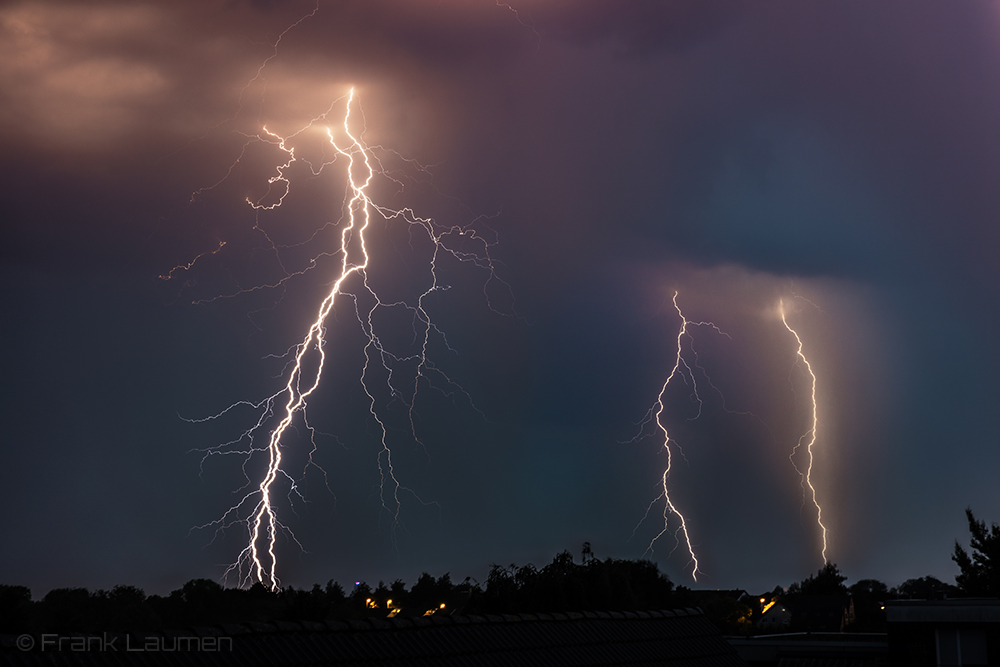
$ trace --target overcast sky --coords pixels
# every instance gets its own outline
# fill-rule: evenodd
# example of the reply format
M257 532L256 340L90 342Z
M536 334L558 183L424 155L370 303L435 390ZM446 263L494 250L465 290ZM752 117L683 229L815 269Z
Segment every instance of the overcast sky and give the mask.
M307 410L314 447L300 413L280 445L301 496L275 494L275 510L303 548L282 532L276 545L282 584L415 579L422 571L483 580L491 563L542 564L589 541L597 558L652 558L677 584L766 590L801 579L823 566L816 508L803 488L804 450L792 451L811 425L810 384L779 302L815 373L818 421L812 479L828 535L828 556L850 579L879 578L891 585L929 574L951 582L953 540L967 541L964 508L1000 522L997 437L1000 201L1000 4L992 0L775 1L359 0L140 3L6 2L0 10L0 268L2 272L0 500L5 510L0 579L43 593L54 587L129 584L164 593L195 577L219 578L247 544L246 527L200 530L260 483L267 457L203 456L198 451L236 440L260 418L246 403L219 419L194 423L240 401L258 403L282 390L291 357L341 270L347 172L325 131L343 143L347 93L355 88L351 125L381 162L368 193L374 202L466 230L441 239L455 253L488 252L493 271L444 253L424 309L435 324L422 379L411 361L396 362L395 399L378 372L368 376L401 493L380 492L381 431L363 386L365 330L354 318L368 298L359 280L346 285L326 323L324 374ZM430 286L431 242L417 227L375 216L368 278L383 301L414 300ZM642 424L676 361L679 318L673 298L694 325L681 349L695 377L675 376L663 394L661 421L671 435L670 500L683 515L702 570L696 584L676 514L664 526L660 479L669 458L654 424ZM413 317L387 307L375 319L380 343L401 358L415 353ZM256 211L246 200L276 204L285 183L267 184L291 155L274 144L279 135L296 151L281 207ZM265 447L273 419L262 424L254 446Z

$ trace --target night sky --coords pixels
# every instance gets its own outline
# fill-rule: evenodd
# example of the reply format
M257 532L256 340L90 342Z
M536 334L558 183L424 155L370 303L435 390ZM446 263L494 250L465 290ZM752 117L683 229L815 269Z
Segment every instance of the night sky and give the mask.
M289 193L277 209L255 212L246 199L276 202L267 182L287 155L257 137L291 134L330 109L331 115L297 137L297 155L316 164L333 157L321 129L342 123L348 90L355 88L354 122L385 167L369 191L373 199L488 239L495 273L445 257L425 307L451 348L435 333L428 355L460 387L420 379L411 436L405 400L375 388L401 490L398 521L380 500L380 432L361 386L365 338L346 297L328 320L324 376L307 409L316 451L300 418L282 443L303 498L276 497L279 515L301 544L280 536L278 575L284 585L403 579L411 584L422 571L484 580L491 563L544 565L559 551L591 542L596 557L651 558L678 584L763 591L801 579L822 567L816 514L789 455L810 422L809 383L777 308L781 300L816 373L819 423L813 479L829 533L829 556L850 579L880 578L890 585L929 574L951 582L953 540L967 540L964 509L1000 521L997 435L1000 305L1000 3L993 0L636 1L598 0L336 0L310 1L68 2L41 0L0 6L1 505L0 582L30 586L37 597L53 587L132 584L160 594L198 577L218 579L246 544L245 530L191 530L221 517L245 492L241 458L197 452L238 438L257 418L244 404L219 419L193 423L239 401L258 402L280 390L288 360L338 273L346 181L343 158L315 177L301 160L288 169ZM664 392L662 419L675 443L670 498L685 516L704 573L693 583L689 555L674 539L677 521L646 551L664 524L658 484L668 456L646 417L674 363L680 319L671 302L675 290L686 318L719 326L691 326L683 345L702 400L680 376ZM428 286L426 237L380 219L373 227L371 279L388 299L412 299ZM379 323L384 344L413 352L413 322L388 311ZM413 389L412 364L400 363L399 387ZM259 456L245 465L254 486L265 464Z

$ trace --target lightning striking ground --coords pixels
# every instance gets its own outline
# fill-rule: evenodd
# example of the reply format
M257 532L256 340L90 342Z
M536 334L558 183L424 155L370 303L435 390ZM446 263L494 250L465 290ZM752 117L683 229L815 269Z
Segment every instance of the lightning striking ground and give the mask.
M821 553L824 563L828 562L826 554L828 545L828 531L822 521L822 507L818 501L816 489L812 482L812 474L814 462L814 449L817 439L818 417L818 405L816 396L817 378L811 364L804 354L803 349L803 343L799 335L789 324L787 320L783 301L779 301L779 310L782 322L786 329L794 336L797 346L796 352L797 362L803 365L810 379L811 422L809 428L798 440L789 457L794 467L801 477L803 485L803 492L807 486L811 494L811 498L817 512L817 524L821 530L822 540L822 546ZM807 465L804 471L800 470L792 458L804 442L807 453Z
M659 393L656 401L649 410L641 423L641 430L652 421L662 436L663 447L667 455L667 463L661 477L661 493L649 504L644 520L653 506L660 500L664 500L663 519L663 528L650 541L647 551L652 551L655 542L669 530L670 515L676 516L679 522L678 528L674 531L675 539L680 534L687 549L692 567L691 576L696 582L699 571L699 563L685 517L676 506L669 492L668 479L672 469L674 453L671 444L677 447L661 417L665 409L664 396L671 382L678 377L691 384L692 394L698 405L698 412L693 418L700 416L703 404L699 391L697 379L691 365L684 357L684 337L693 340L689 331L689 326L707 326L726 336L714 323L702 321L696 322L687 319L678 304L678 292L674 291L672 303L681 320L681 326L676 337L676 352L674 364ZM694 366L704 371L695 360ZM710 385L714 387L706 374L706 379ZM697 354L692 347L692 352L697 360Z
M371 417L378 426L381 449L377 457L382 505L398 525L402 491L415 494L400 483L394 469L388 429L371 382L375 368L380 368L391 400L406 404L411 433L418 444L415 407L422 384L446 392L467 393L430 360L428 347L435 336L451 351L448 341L429 316L427 300L431 294L448 289L438 276L439 261L444 255L486 271L483 291L492 310L487 287L497 279L489 249L496 241L481 234L473 224L445 226L430 218L419 217L409 208L394 209L375 203L367 192L377 175L387 176L373 147L365 144L362 133L352 130L352 110L357 106L353 88L346 97L342 126L336 132L325 121L337 103L302 128L284 138L262 126L262 133L249 138L239 161L252 141L270 144L286 155L267 186L280 188L280 195L264 204L270 192L255 200L246 199L258 216L281 206L291 189L289 170L298 160L305 162L314 178L340 159L346 160L347 191L338 245L331 251L323 251L302 270L289 272L275 284L240 290L236 294L276 287L319 266L322 257L336 257L338 267L326 295L304 337L288 351L283 385L277 392L258 402L240 401L213 416L196 421L215 420L236 409L250 407L257 415L252 425L235 440L203 450L202 466L210 456L241 455L247 483L240 491L244 496L218 519L198 528L215 530L217 536L236 525L245 527L248 542L223 577L235 576L243 586L258 581L273 589L279 587L277 539L283 533L302 546L279 517L277 503L282 489L290 500L303 499L296 477L288 472L284 460L290 429L300 422L310 434L306 467L319 467L312 458L318 447L306 413L308 400L321 384L330 342L325 324L339 301L347 299L349 311L358 319L365 341L363 366L359 377ZM415 235L422 235L430 244L425 286L413 301L381 299L371 282L372 260L369 235L374 215L387 224L401 222L409 227L412 247ZM379 335L375 320L378 312L405 310L412 325L415 348L407 353L393 352ZM298 158L290 140L309 129L323 129L333 157L317 165ZM252 482L252 460L264 455L267 463L258 482ZM404 366L409 368L412 389L404 388L396 377ZM265 236L276 254L279 249L258 224L253 228Z

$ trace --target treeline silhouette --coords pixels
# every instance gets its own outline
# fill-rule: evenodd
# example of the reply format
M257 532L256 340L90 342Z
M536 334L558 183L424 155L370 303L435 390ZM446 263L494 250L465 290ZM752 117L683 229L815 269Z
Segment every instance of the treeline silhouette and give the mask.
M276 621L302 621L439 614L486 614L575 611L613 611L663 609L678 606L673 584L651 561L588 558L589 549L585 548L584 563L575 563L569 551L561 552L545 567L492 565L485 586L470 578L455 584L447 573L438 578L424 572L409 589L401 579L387 585L381 580L374 589L364 581L354 585L349 593L332 579L325 587L318 584L307 590L288 587L273 592L258 583L247 589L227 588L209 579L193 579L166 596L146 595L142 589L125 585L92 592L85 588L56 588L35 602L28 587L0 585L0 634L155 631L171 628Z
M843 629L854 632L886 632L886 617L883 604L889 600L912 599L928 600L960 597L966 593L957 587L941 581L932 576L908 579L898 586L890 588L884 582L874 579L862 579L849 586L845 584L847 577L842 574L835 563L828 562L816 573L799 582L794 582L786 588L777 587L769 593L765 593L759 598L767 602L771 601L780 602L795 607L806 598L849 598L854 614L854 620ZM794 617L791 626L781 631L809 631L817 628L798 624ZM748 620L753 624L759 617L759 609L754 607Z
M673 584L667 576L659 572L657 565L649 561L587 558L590 546L584 545L584 563L577 565L568 550L558 554L551 563L539 570L530 564L519 568L513 565L507 568L494 565L489 574L486 588L469 603L478 613L545 612L599 610L603 611L665 609L675 604Z
M885 630L884 601L895 599L938 599L950 597L1000 595L1000 525L980 522L969 508L967 514L971 536L969 551L956 542L953 558L961 570L956 587L930 576L908 580L894 589L875 579L863 579L848 587L836 564L829 562L807 579L754 596L743 590L695 590L677 587L648 560L595 559L588 543L584 543L580 564L565 550L543 568L493 565L484 586L469 577L455 585L447 572L438 579L424 572L409 590L401 579L387 585L381 580L375 588L358 581L349 593L335 581L301 590L289 587L274 592L258 584L247 589L227 588L212 580L194 579L166 596L147 595L140 588L122 585L92 592L84 588L56 588L35 602L27 586L0 585L0 634L157 631L166 629L276 621L302 621L438 614L489 614L578 611L629 611L697 607L725 634L761 633L758 622L771 604L783 603L793 608L814 606L817 598L843 598L853 610L853 621L844 629L877 633ZM814 628L795 626L794 614L790 630Z
M273 592L258 583L248 589L228 588L210 579L193 579L166 596L147 595L138 587L122 585L92 592L84 588L56 588L35 602L28 587L0 585L0 634L133 632L259 622L302 621L463 614L551 613L571 611L629 611L697 607L725 634L750 635L767 601L794 604L804 597L843 596L852 599L856 618L847 630L884 632L886 619L881 605L888 599L953 597L966 592L929 576L910 580L893 589L874 579L864 579L848 587L836 564L830 563L805 580L756 596L743 591L693 590L675 585L648 560L596 559L586 544L580 564L565 550L544 567L492 565L484 586L470 578L454 584L447 573L438 578L424 572L410 588L399 578L388 585L381 581L374 587L359 581L348 592L335 581L301 590L290 586Z

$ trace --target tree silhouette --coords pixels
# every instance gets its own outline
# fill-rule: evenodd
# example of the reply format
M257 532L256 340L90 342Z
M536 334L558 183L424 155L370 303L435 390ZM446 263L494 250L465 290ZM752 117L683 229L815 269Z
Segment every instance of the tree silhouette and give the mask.
M96 616L93 601L88 590L84 588L63 588L50 590L42 599L41 610L41 620L44 626L52 632L61 633L91 631L95 629Z
M838 567L833 562L827 562L816 574L808 577L801 582L793 583L788 590L788 594L801 593L811 595L820 595L843 594L848 592L847 587L843 584L847 577L841 574Z
M892 594L884 582L873 579L863 579L850 586L848 590L853 599L855 611L855 620L851 630L861 632L885 632L885 615L882 608L884 601L891 598Z
M487 585L481 599L474 604L477 613L555 612L574 610L590 610L601 611L657 609L669 608L673 602L673 584L651 561L634 561L588 557L585 564L575 564L571 553L565 551L553 557L553 561L540 570L533 565L503 567L493 564L487 580Z
M959 586L966 595L975 596L996 597L1000 596L1000 526L993 522L988 530L985 522L976 519L970 507L966 511L971 537L970 543L971 555L956 541L954 554L952 558L958 565L961 571L955 578Z
M890 592L896 597L908 599L922 599L926 600L939 599L958 592L957 588L943 582L929 575L924 577L908 579Z
M451 582L449 573L446 573L436 580L433 576L424 571L410 590L407 598L407 608L403 608L405 615L413 614L420 615L429 610L435 610L450 597L454 587Z
M0 585L0 633L19 634L29 629L29 616L32 610L32 601L30 589L24 586Z

